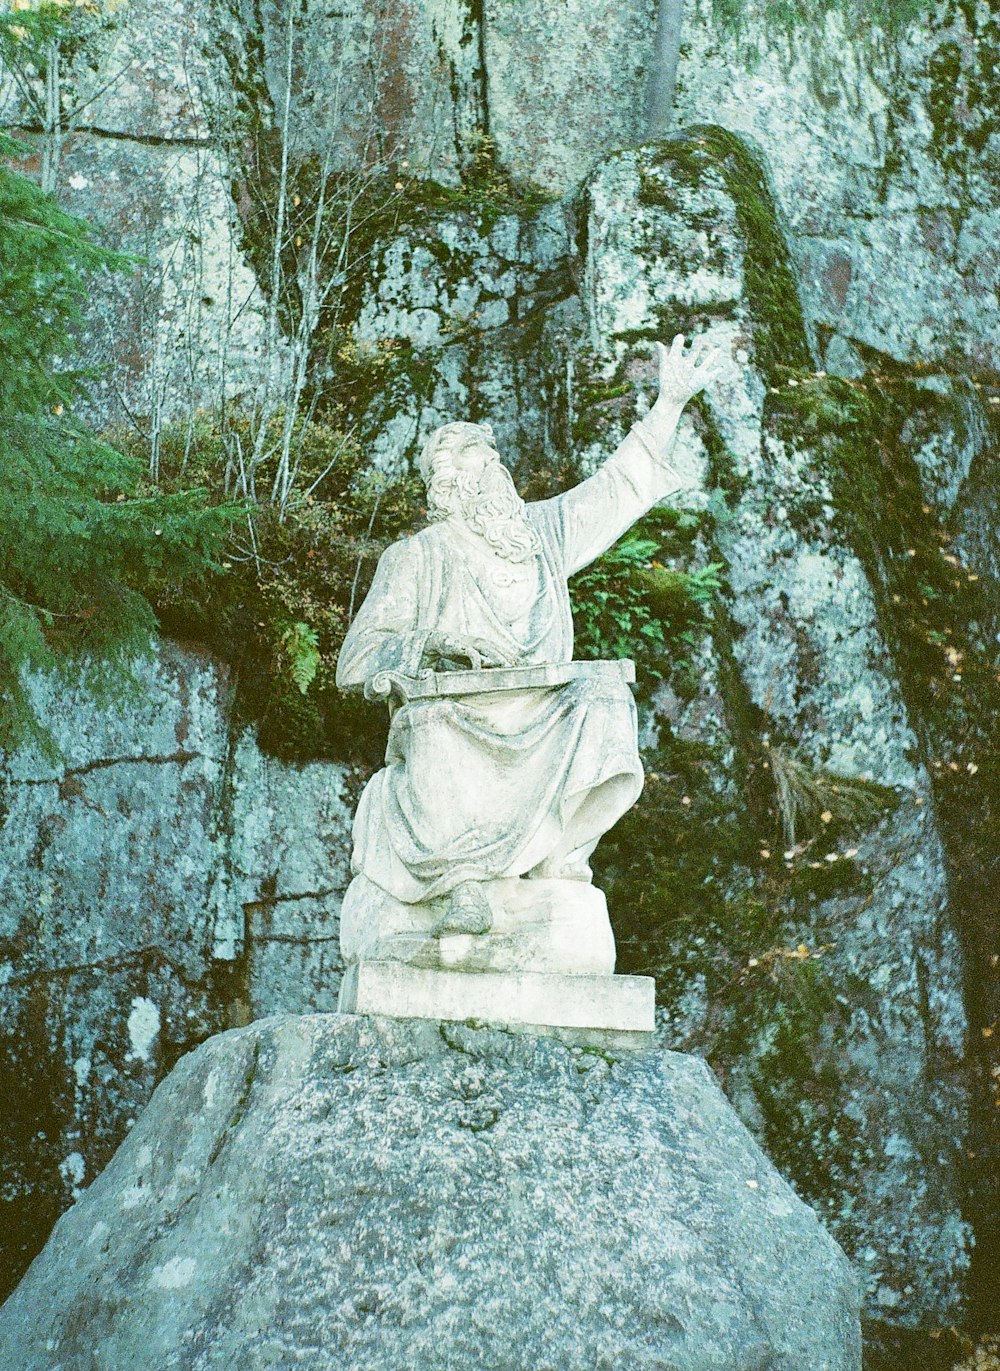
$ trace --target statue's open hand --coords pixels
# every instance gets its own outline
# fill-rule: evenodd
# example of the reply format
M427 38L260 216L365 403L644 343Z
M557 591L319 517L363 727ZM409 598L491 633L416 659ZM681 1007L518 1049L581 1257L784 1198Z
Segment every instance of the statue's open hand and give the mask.
M485 667L500 667L510 665L510 659L489 642L481 638L460 636L443 633L434 633L428 637L421 659L421 667L439 671L478 669Z
M679 333L672 341L669 348L662 343L656 342L659 364L659 394L653 409L681 408L696 394L721 374L724 369L726 358L723 350L712 345L704 335L694 339L688 352L684 352L685 336Z

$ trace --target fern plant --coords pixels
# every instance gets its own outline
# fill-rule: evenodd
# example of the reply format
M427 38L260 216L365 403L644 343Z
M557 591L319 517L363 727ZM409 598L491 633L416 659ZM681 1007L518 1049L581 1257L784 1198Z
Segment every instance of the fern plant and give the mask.
M280 644L285 672L295 687L304 695L315 678L321 659L317 631L301 620L289 626L281 637Z
M660 563L661 541L634 531L570 581L570 592L574 618L576 652L584 658L635 658L643 674L654 679L662 678L667 668L667 653L673 639L684 643L684 630L702 617L720 585L721 563L712 563L689 573L672 569Z

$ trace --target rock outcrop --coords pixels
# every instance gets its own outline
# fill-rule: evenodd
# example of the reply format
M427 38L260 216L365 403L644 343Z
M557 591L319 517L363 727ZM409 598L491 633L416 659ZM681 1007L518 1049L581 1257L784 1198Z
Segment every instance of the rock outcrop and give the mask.
M213 1032L280 1010L299 1012L335 1007L340 975L338 932L341 894L346 885L351 802L346 769L323 762L295 768L262 755L250 732L231 725L231 690L222 666L202 653L164 643L154 661L140 666L132 695L110 704L64 682L38 681L36 700L62 754L58 764L26 750L8 758L0 777L0 986L5 1220L0 1268L12 1283L41 1245L58 1213L101 1171L157 1084L181 1054Z
M106 23L63 66L64 105L75 111L45 155L58 167L55 184L66 207L94 219L104 240L143 256L150 269L110 280L95 292L88 351L103 370L95 411L121 422L123 409L162 421L256 387L283 361L253 269L255 249L246 219L246 190L263 172L244 140L249 129L287 145L292 167L373 164L410 169L455 187L486 148L519 186L570 199L603 156L649 136L644 110L656 54L657 5L651 0L551 4L420 0L397 9L381 0L354 0L333 10L257 9L238 0L193 6L186 0L109 7ZM802 279L806 318L833 372L859 363L855 343L910 361L996 367L998 344L989 288L997 282L998 19L988 5L943 0L882 27L850 5L827 5L820 16L757 0L749 4L686 7L678 74L675 126L711 122L739 132L764 153ZM37 109L20 102L12 81L0 89L7 119L37 132Z
M1000 96L997 59L1000 19L993 5L940 0L899 15L900 6L885 6L880 26L869 9L846 4L792 7L782 12L767 0L737 7L703 6L685 29L675 114L679 126L708 119L743 135L764 154L802 280L805 311L825 349L835 340L827 369L836 370L843 339L852 339L903 361L996 369L1000 344L991 297L1000 273L998 175Z
M943 1320L961 1303L971 1235L963 1208L963 1140L967 1130L968 1089L959 1065L965 1038L962 947L949 897L945 852L933 816L931 779L890 644L891 627L878 604L880 580L862 558L850 451L831 445L814 413L833 403L812 371L796 283L759 166L745 145L718 129L707 128L608 158L588 182L586 302L609 383L634 375L646 339L682 328L714 336L735 363L683 430L674 460L690 484L678 503L694 512L716 504L687 563L721 562L726 580L695 695L668 677L660 726L675 766L684 744L699 746L714 792L692 816L692 847L716 852L711 880L722 885L732 925L721 941L736 948L738 920L754 918L747 891L788 878L786 890L766 896L777 916L771 946L814 953L830 999L806 1011L809 1063L799 1081L826 1079L819 1109L785 1088L794 1072L788 1060L773 1074L786 1006L744 1017L729 1091L860 1261L870 1308L914 1324L921 1314ZM697 1007L687 1020L678 1006L697 1004L703 970L685 928L671 957L662 942L657 977L671 983L674 1043L706 1043L713 1030ZM772 851L746 798L761 784L778 796L784 819L782 851ZM605 457L621 429L606 403L592 413L593 460ZM953 458L957 444L947 413L927 414L924 420ZM837 1185L825 1194L805 1179L818 1159ZM712 821L739 795L733 810L742 844ZM761 974L763 947L747 951L742 975ZM793 809L811 790L817 804L812 821ZM735 853L747 854L760 873L748 884ZM804 959L797 997L814 991ZM885 458L873 447L864 456L875 467Z
M550 1367L554 1370L671 1367L679 1371L856 1371L861 1366L856 1287L850 1266L810 1210L795 1197L736 1118L703 1062L674 1054L638 1053L620 1057L464 1026L318 1015L269 1019L213 1038L177 1064L108 1168L64 1218L0 1318L5 1371L124 1371L140 1365L167 1371L350 1366L358 1371Z

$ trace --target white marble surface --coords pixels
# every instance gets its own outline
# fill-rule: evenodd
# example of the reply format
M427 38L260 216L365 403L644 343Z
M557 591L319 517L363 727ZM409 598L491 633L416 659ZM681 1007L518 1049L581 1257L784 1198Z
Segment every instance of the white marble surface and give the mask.
M429 527L390 546L381 557L371 589L349 628L338 662L337 684L389 702L391 720L385 767L370 779L361 797L353 829L352 883L343 904L342 951L347 963L367 955L479 971L524 969L613 973L613 941L603 898L591 888L589 858L600 837L636 802L642 786L634 703L628 685L635 673L631 662L574 663L568 577L600 556L646 512L682 484L667 458L685 401L720 373L720 355L700 339L686 352L681 337L660 350L660 391L656 402L600 470L561 496L525 505L502 464L490 425L453 421L430 436L417 463L427 486Z
M341 951L347 963L363 958L406 962L428 968L510 972L527 971L611 975L615 966L615 947L604 894L589 882L579 880L507 879L485 883L482 890L489 905L489 929L479 933L441 931L442 902L409 904L394 899L362 875L355 878L345 896L341 916Z
M565 1040L595 1045L649 1047L654 1029L654 981L648 977L519 973L475 973L435 970L394 963L361 960L349 970L340 992L340 1012L459 1022L471 1020L516 1031L551 1032Z

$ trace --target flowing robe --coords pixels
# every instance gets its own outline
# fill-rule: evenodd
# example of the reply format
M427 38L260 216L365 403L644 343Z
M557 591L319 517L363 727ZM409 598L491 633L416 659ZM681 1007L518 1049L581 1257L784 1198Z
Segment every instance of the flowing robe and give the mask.
M561 686L410 701L394 711L383 769L367 783L355 817L352 869L404 903L420 903L446 894L461 882L527 875L590 879L586 860L600 836L636 801L642 787L634 702L625 681L582 678ZM361 686L382 669L416 675L430 634L484 639L518 665L570 662L574 634L566 579L607 550L638 518L682 484L640 422L598 472L562 496L525 505L526 516L539 536L540 552L522 564L504 560L455 516L391 545L380 559L371 589L352 623L339 657L337 679L342 687Z

